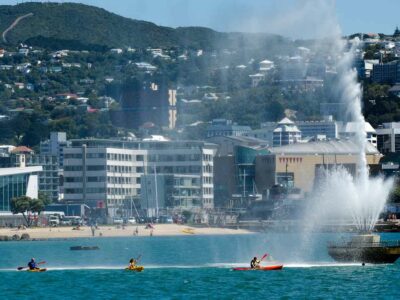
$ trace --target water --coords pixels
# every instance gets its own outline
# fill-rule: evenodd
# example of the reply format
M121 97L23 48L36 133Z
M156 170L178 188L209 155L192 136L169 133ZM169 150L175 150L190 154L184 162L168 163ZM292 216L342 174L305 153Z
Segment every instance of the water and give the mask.
M336 34L335 42L336 46L332 50L335 57L339 58L336 68L339 80L337 88L340 92L339 99L345 107L346 115L342 117L344 122L353 122L355 131L352 137L357 147L358 153L358 161L356 173L354 177L344 168L339 166L331 169L324 172L324 177L320 185L316 187L313 204L311 211L311 215L306 216L307 220L312 219L314 224L318 225L321 220L329 218L332 219L350 219L360 232L371 232L376 224L393 187L394 179L385 179L382 177L370 178L366 153L368 143L365 128L366 122L362 112L362 90L360 85L357 80L357 73L353 66L353 56L355 51L360 44L358 40L354 40L350 51L345 52L346 47L339 30Z
M351 297L355 299L376 298L394 299L400 291L400 264L384 265L337 264L327 255L326 242L339 237L332 234L315 234L313 240L317 241L307 254L299 258L297 254L301 237L297 234L281 234L273 233L241 236L213 236L109 238L28 242L9 242L0 244L0 289L2 293L2 299L46 298L59 299L71 298L78 299L125 299L132 298L161 299L244 299L248 298L299 299L334 299ZM255 255L261 256L265 253L269 253L273 260L265 263L283 262L286 266L282 271L258 272L233 272L230 267L248 265L251 257ZM43 273L30 273L16 270L17 266L25 264L32 255L38 260L46 260L48 271ZM128 263L129 257L135 257L142 253L141 263L146 267L143 273L132 273L122 270ZM69 247L74 245L99 245L100 251L70 251ZM400 234L384 234L381 239L400 239Z

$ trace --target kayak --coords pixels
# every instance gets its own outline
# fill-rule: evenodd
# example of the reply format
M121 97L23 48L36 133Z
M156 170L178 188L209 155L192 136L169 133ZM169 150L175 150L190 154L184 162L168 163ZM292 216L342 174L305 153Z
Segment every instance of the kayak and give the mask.
M44 272L48 270L45 268L41 268L39 269L28 269L27 272Z
M194 229L190 228L186 228L182 230L183 233L190 234L195 234Z
M144 267L142 266L138 266L134 268L130 268L128 267L124 269L127 271L140 272L144 270Z
M70 250L99 250L99 247L97 246L72 246L71 245Z
M234 271L266 271L277 270L281 270L283 267L283 265L272 265L270 266L263 266L258 268L242 267L233 268Z

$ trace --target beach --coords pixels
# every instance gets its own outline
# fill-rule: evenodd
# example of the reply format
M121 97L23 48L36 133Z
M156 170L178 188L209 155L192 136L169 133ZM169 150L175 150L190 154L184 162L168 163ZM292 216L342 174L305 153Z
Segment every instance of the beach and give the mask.
M241 229L234 229L210 227L192 227L187 225L169 224L155 224L153 228L146 229L146 224L137 224L139 225L115 226L98 226L98 229L94 229L94 237L111 237L154 236L171 236L194 235L221 235L244 234L249 234L253 232ZM24 229L10 228L0 228L0 236L8 236L28 234L31 239L57 239L80 238L85 238L93 236L92 228L89 226L81 226L78 230L71 226L64 227L36 227Z

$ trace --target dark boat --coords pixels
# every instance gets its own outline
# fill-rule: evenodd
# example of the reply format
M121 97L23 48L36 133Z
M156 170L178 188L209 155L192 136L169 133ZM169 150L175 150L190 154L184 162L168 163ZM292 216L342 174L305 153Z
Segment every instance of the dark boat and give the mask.
M328 254L334 259L339 262L354 262L378 264L383 263L394 263L400 256L400 241L380 241L380 235L366 234L364 235L355 235L349 242L335 243L331 243L328 247Z
M99 247L97 246L72 246L71 245L70 250L99 250Z

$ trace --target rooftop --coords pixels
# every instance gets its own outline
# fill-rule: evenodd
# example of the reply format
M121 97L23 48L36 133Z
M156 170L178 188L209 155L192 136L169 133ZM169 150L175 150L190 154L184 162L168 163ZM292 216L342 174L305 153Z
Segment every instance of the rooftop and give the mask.
M358 144L354 141L349 139L350 140L339 140L321 141L305 143L297 143L289 145L279 147L275 147L270 149L272 153L279 154L357 154L360 152L360 148ZM379 154L379 151L371 144L367 142L366 154Z
M20 146L16 147L10 152L15 153L32 153L33 151L33 150L25 146Z

